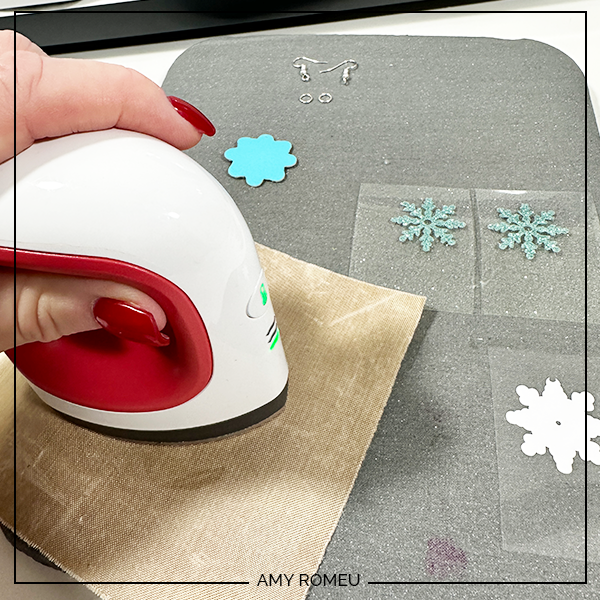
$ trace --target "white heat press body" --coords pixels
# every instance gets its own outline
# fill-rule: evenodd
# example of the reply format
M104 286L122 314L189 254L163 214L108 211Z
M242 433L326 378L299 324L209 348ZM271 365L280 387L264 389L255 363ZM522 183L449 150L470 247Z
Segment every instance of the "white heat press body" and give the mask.
M226 435L261 422L284 407L287 394L288 369L265 277L249 230L239 210L225 189L193 159L162 141L141 134L113 129L106 131L83 133L37 143L16 158L16 197L12 186L13 160L0 166L0 266L12 267L16 256L16 268L111 280L132 285L156 299L167 315L170 345L157 347L118 338L103 329L64 337L54 342L27 344L7 352L40 397L67 418L112 435L150 441L188 441ZM12 229L16 219L16 239Z

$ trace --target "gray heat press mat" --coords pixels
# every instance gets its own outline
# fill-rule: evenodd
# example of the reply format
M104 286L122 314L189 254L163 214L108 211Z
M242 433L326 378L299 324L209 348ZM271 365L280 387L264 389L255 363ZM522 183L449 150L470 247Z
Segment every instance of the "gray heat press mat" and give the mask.
M208 114L218 131L188 153L220 181L237 203L257 241L342 274L429 296L428 304L354 488L320 567L321 574L350 573L362 575L359 588L312 586L310 600L330 598L590 598L598 593L600 510L594 500L600 490L599 468L588 462L588 585L517 585L511 582L581 582L585 580L584 526L585 520L584 463L577 455L571 475L560 474L549 454L526 457L520 447L525 430L506 421L505 412L522 408L515 390L519 383L542 390L547 377L560 379L567 394L584 389L585 110L587 101L584 77L573 62L553 47L527 40L369 36L265 36L212 38L190 48L173 65L163 85L167 93L186 99ZM226 174L230 164L222 154L240 138L266 134L291 142L298 162L280 183L266 182L256 189ZM600 401L598 282L596 276L599 233L599 138L592 111L588 103L588 184L589 303L588 390ZM515 210L526 200L535 211L556 210L556 224L570 229L569 235L556 237L562 251L555 255L540 249L530 262L519 248L502 251L497 247L501 235L485 228L498 220L497 207ZM456 216L468 225L455 233L456 247L437 245L426 255L415 242L398 242L401 227L388 220L401 213L400 201L420 202L426 197L458 207ZM348 86L340 85L341 70L319 75L317 65L308 65L312 80L304 84L291 62L300 55L326 61L332 66L349 57L360 63ZM370 584L366 582L430 582L438 585ZM497 582L482 586L449 585L445 582ZM328 105L316 100L323 91L334 97ZM309 105L298 102L305 91L315 98Z

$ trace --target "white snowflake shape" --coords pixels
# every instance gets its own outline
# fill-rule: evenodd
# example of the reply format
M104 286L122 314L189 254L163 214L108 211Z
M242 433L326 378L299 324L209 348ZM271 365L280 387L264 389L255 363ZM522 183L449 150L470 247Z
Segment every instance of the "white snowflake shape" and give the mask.
M531 457L537 454L544 455L547 448L554 460L559 471L565 474L572 473L573 460L577 452L583 460L585 456L585 444L587 444L587 459L595 464L600 466L600 446L590 439L600 436L600 420L587 414L587 441L585 437L584 413L594 410L594 397L588 392L574 392L569 400L559 381L548 378L541 396L536 389L521 385L516 388L521 404L528 407L517 411L507 411L506 416L507 421L531 431L523 436L524 442L521 446L523 453Z

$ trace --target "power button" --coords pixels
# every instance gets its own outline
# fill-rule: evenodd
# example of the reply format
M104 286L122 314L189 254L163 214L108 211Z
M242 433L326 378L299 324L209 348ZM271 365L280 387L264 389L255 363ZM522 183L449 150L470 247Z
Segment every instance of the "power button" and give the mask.
M247 315L252 318L257 318L263 315L267 310L269 303L269 295L267 283L264 273L265 272L261 270L260 276L253 292L247 306Z

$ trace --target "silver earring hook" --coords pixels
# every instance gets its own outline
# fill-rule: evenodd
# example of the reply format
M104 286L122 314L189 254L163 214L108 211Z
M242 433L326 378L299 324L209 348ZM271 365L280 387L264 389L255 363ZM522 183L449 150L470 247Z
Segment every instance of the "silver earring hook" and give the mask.
M348 85L350 78L350 72L357 69L359 65L354 59L348 59L343 61L337 65L328 69L320 71L320 73L325 73L330 72L344 65L348 64L349 66L345 67L343 71L341 81L343 85Z
M307 64L296 64L298 60L303 60L308 61L315 64L327 64L327 61L320 61L306 57L302 56L297 58L292 62L293 68L300 68L300 74L302 81L306 82L310 81L310 76L307 70Z

